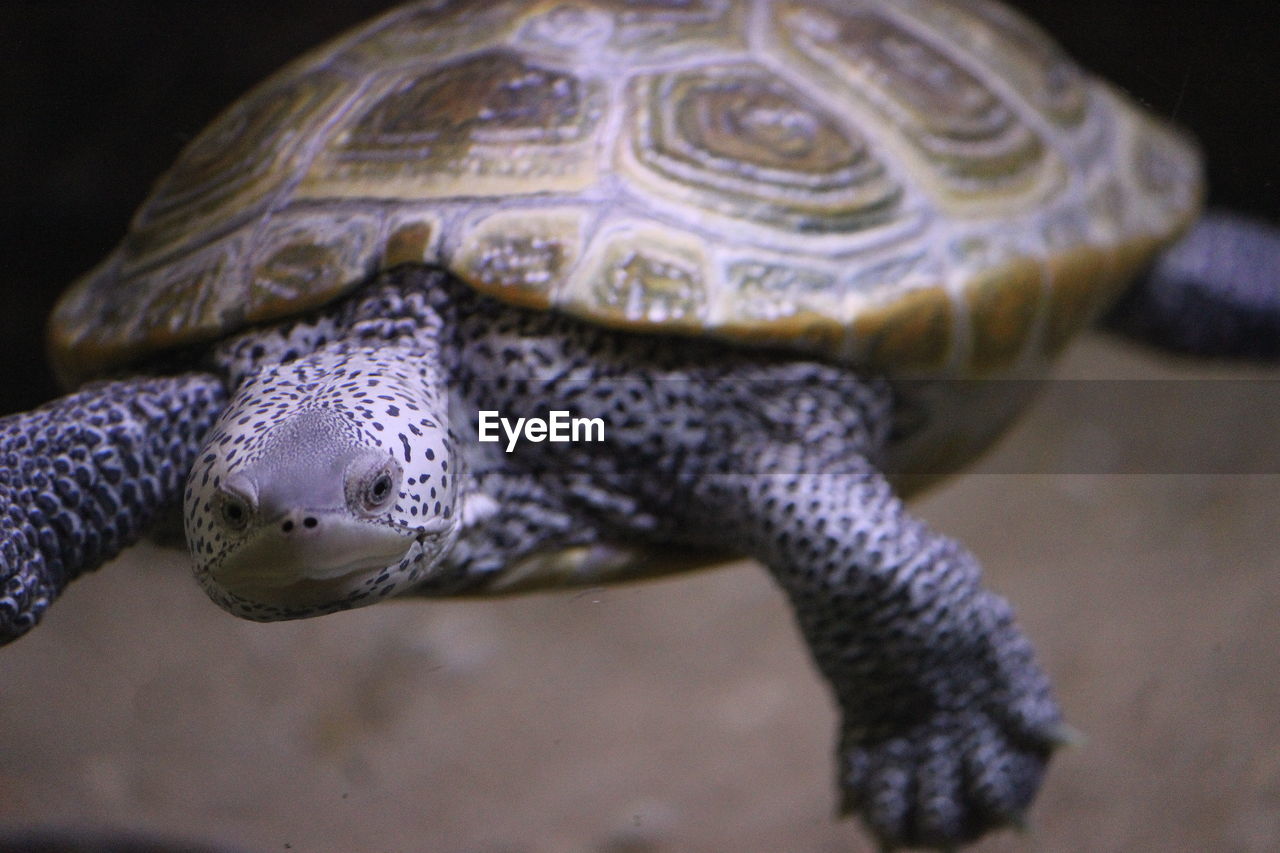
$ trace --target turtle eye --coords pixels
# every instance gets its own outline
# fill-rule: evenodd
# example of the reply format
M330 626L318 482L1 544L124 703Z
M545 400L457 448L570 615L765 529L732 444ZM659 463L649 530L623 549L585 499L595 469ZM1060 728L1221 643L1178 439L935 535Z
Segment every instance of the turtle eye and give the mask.
M218 508L218 514L223 524L229 529L236 532L243 531L248 525L252 515L252 508L243 497L223 492L220 496Z
M397 495L398 478L399 472L392 462L374 470L365 480L360 496L362 507L366 512L376 512L386 509L393 501Z

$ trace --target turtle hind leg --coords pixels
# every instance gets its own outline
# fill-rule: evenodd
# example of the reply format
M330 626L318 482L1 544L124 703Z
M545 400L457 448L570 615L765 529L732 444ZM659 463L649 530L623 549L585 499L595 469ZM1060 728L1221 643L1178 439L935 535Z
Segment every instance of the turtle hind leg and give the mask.
M99 383L30 412L0 418L0 644L14 640L36 624L50 603L76 576L94 569L139 538L164 508L176 501L205 434L224 405L226 394L221 380L205 373Z
M1235 358L1269 362L1280 360L1280 228L1235 214L1211 210L1180 241L1160 256L1149 272L1132 287L1104 321L1108 327L1168 350L1207 357Z

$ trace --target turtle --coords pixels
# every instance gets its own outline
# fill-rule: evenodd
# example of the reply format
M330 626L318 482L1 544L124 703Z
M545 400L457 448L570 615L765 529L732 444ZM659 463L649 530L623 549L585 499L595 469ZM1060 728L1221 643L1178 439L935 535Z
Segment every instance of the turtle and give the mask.
M68 583L157 527L179 504L197 581L228 612L260 622L316 616L405 596L492 595L627 581L754 557L776 578L840 710L835 775L843 814L858 816L883 846L955 846L1023 818L1056 747L1072 739L1049 683L1005 599L985 588L973 553L909 513L903 499L982 453L1026 404L1034 381L1081 330L1118 303L1148 336L1201 351L1259 357L1275 334L1280 239L1269 225L1203 212L1200 155L1189 137L1082 70L1035 24L992 0L423 0L398 7L298 59L241 98L189 144L136 214L120 247L66 291L50 319L50 355L69 395L0 421L0 640L22 636Z

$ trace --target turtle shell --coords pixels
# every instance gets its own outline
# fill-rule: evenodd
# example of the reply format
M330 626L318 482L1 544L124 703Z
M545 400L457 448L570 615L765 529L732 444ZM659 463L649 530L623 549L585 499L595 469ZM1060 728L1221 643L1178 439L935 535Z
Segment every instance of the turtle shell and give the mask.
M1045 359L1108 303L1135 269L1195 216L1201 195L1199 159L1188 141L1073 65L1041 31L1005 7L985 0L424 0L398 9L298 59L237 102L191 143L138 211L120 248L66 292L51 321L52 350L61 375L70 382L330 302L383 268L410 262L442 265L483 292L514 304L558 310L618 328L703 335L795 348L901 375L985 375Z

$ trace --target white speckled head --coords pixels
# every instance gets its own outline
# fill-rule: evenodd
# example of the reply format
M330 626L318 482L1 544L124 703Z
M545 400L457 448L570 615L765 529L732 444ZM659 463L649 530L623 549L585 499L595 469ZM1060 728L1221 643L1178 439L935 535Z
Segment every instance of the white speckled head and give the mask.
M213 429L188 481L185 497L186 533L198 580L217 603L237 615L261 621L316 615L373 603L429 577L454 540L456 490L445 398L429 367L411 351L331 348L247 378Z

